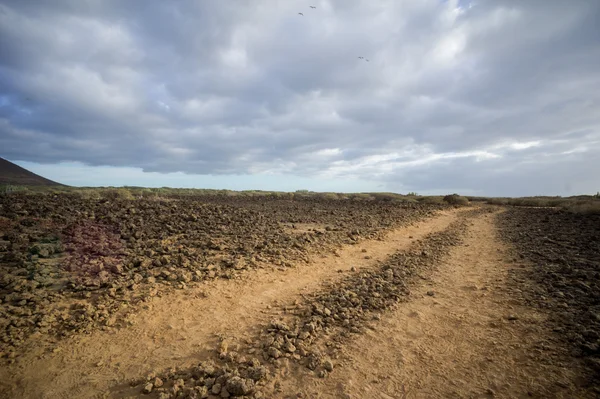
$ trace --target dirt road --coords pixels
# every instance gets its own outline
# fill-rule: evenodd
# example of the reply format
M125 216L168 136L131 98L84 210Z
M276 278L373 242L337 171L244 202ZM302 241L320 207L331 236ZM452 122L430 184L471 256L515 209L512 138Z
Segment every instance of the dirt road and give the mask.
M491 213L469 215L469 225L461 246L455 248L431 270L421 275L421 280L412 285L410 299L371 323L365 333L356 335L342 347L335 362L335 370L325 379L307 369L278 376L277 389L264 397L345 398L399 398L586 397L575 386L578 365L558 356L548 359L547 355L560 354L552 348L544 324L546 316L522 305L518 293L507 284L508 269L519 266L508 262L508 250L496 237ZM463 212L444 212L418 225L391 231L383 241L374 240L343 248L336 253L289 269L258 270L238 280L220 280L154 299L139 311L128 328L66 339L50 354L30 353L0 372L0 391L6 397L35 398L69 398L122 397L142 395L139 389L124 389L128 381L174 367L187 367L214 356L214 349L223 337L232 342L249 343L273 319L286 314L290 305L350 274L378 268L380 263L396 252L410 249L418 240L445 229L455 220L467 217Z
M564 359L548 358L549 354L561 353L562 348L552 348L545 322L547 316L523 305L518 292L507 285L509 269L520 266L509 262L508 250L497 238L493 223L493 215L486 214L475 219L462 245L420 284L412 288L413 300L400 306L343 350L340 368L326 380L299 378L294 389L301 392L308 398L514 398L579 398L591 396L573 386L579 365Z
M432 232L443 230L456 218L456 212L442 212L438 216L410 227L397 229L388 233L384 241L370 240L343 248L333 255L313 259L309 264L299 264L294 268L259 270L238 280L217 280L203 285L199 288L182 291L154 299L137 314L132 327L115 331L97 331L90 335L70 338L60 343L52 354L32 353L17 360L16 365L0 373L0 381L12 383L4 388L10 397L53 398L91 398L103 395L98 392L107 392L111 386L123 381L176 366L187 366L200 359L214 348L220 337L243 339L253 334L257 327L273 318L280 310L280 304L289 303L312 291L325 282L338 279L352 268L360 269L376 267L377 263L399 249L406 249L415 241Z

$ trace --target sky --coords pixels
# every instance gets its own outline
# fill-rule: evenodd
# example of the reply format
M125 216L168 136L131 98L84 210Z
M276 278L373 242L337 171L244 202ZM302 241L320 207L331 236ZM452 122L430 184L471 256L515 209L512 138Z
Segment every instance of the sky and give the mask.
M506 196L590 194L600 191L600 2L595 0L446 0L179 0L175 1L135 0L3 0L0 6L0 156L51 179L76 186L114 186L129 185L294 191L302 189L343 192L375 191Z

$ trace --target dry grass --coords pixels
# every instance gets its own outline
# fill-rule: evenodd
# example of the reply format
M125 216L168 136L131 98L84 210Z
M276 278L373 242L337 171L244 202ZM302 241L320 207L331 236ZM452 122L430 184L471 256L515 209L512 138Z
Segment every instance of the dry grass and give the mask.
M569 205L563 208L570 212L580 214L600 214L600 201L589 201L591 202L576 203Z
M316 192L305 190L298 190L294 192L287 192L252 190L237 191L229 190L203 189L173 188L168 187L152 188L126 186L122 187L71 187L67 186L47 187L0 186L0 195L10 195L18 192L22 194L43 195L68 194L88 200L135 200L140 199L173 200L194 197L258 197L268 199L297 200L316 198L331 201L339 201L388 202L400 204L414 203L439 204L449 203L443 200L444 196L421 196L414 193L404 194L381 192L347 193L323 192ZM463 205L469 202L466 197L461 197L462 200L455 204Z
M573 213L588 214L600 214L600 196L597 195L593 196L561 197L534 197L512 198L487 198L486 203L494 205L524 207L551 207L563 209Z
M439 196L428 196L426 197L420 197L416 200L419 202L427 204L444 204L443 197Z

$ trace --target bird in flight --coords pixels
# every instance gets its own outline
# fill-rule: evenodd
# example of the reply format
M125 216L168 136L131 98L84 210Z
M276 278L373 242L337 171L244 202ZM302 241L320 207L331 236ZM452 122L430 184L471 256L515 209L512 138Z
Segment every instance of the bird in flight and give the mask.
M302 16L304 16L304 14L300 12L298 14Z
M364 59L365 58L361 56L357 57L360 59Z
M314 6L309 6L311 7L309 8L316 9L316 7Z
M370 62L369 59L365 59L366 62Z

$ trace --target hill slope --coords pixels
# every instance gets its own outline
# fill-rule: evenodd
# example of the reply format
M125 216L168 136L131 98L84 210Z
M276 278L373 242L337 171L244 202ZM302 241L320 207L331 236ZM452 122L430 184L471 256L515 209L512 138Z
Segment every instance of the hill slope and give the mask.
M0 157L0 185L6 184L24 186L62 186L62 184L53 181L40 176Z

